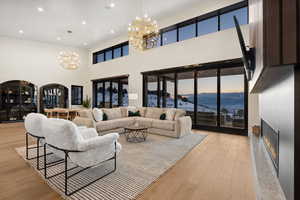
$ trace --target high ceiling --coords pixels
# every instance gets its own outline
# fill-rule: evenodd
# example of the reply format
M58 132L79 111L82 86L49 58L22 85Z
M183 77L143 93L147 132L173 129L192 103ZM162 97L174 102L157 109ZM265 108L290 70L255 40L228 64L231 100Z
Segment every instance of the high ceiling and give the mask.
M127 26L137 15L140 16L146 12L150 16L158 20L166 17L171 16L180 11L191 7L201 0L109 0L0 0L0 36L5 36L46 42L87 48L99 42L113 38L127 31ZM116 6L108 10L107 7L112 1ZM71 34L66 32L71 29Z

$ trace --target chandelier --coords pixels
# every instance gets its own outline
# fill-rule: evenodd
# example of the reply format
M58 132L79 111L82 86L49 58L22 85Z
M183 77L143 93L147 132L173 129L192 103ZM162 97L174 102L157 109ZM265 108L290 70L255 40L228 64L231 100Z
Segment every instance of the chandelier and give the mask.
M128 29L129 43L134 47L137 49L142 50L147 49L145 48L150 48L154 47L157 43L158 39L159 31L158 25L156 21L151 19L148 15L144 15L144 17L140 18L141 17L136 17L134 21L130 24L129 25Z
M74 70L78 68L80 64L80 61L78 53L74 52L61 52L59 53L59 57L58 59L61 66L66 69L70 70Z

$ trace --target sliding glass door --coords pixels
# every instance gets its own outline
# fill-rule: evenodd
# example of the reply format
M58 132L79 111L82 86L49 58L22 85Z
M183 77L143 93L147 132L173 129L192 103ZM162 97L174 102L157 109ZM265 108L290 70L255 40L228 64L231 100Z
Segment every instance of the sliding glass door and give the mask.
M212 69L214 70L202 70L197 72L197 80L196 78L197 84L197 105L196 109L197 117L196 115L197 121L194 123L198 125L209 126L217 126L217 119L218 111L217 113L218 103L218 86L217 81L218 83L217 74L217 69Z
M123 106L128 106L128 77L124 78L125 77L116 77L109 79L110 78L102 79L101 79L93 81L93 97L94 97L93 101L93 105L94 107L103 108L107 108Z
M185 110L188 116L191 116L194 122L194 117L195 101L194 96L195 98L194 89L194 72L192 71L189 71L185 72L177 73L177 98L177 108Z
M130 105L128 103L128 78L124 79L121 79L120 81L119 96L120 100L121 98L121 103L120 101L119 105L126 106Z
M154 75L156 76L148 76L147 79L147 87L146 91L147 99L147 107L159 107L158 104L158 94L160 89L158 87L158 76Z
M163 81L163 87L162 85L163 91L163 101L162 107L173 108L175 107L175 74L173 73L169 73L171 74L165 74L162 76L161 77Z
M243 129L245 126L245 94L244 77L243 68L228 68L226 69L221 69L220 74L221 72L220 80L221 84L220 98L221 98L220 102L221 126L224 127L236 128Z
M185 68L175 68L174 70L168 69L166 73L162 70L156 72L152 70L150 74L144 73L144 106L153 107L160 107L177 108L185 110L188 116L192 118L194 128L226 132L246 134L247 130L247 113L248 87L241 61L237 63L226 62L210 66L193 67L193 69Z

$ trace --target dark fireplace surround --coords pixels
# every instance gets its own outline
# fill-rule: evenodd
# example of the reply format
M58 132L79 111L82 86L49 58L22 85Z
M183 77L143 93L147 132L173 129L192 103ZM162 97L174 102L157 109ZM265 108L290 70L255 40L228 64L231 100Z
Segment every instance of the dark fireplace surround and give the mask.
M263 142L266 149L276 171L278 177L279 169L279 131L275 131L269 124L262 119L261 120L261 133Z

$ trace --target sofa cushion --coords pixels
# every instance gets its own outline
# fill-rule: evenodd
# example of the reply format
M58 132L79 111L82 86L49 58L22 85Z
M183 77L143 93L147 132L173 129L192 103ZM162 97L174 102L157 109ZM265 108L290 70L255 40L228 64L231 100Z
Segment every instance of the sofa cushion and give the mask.
M121 114L123 118L126 117L127 117L127 111L128 113L127 109L128 111L127 107L119 107L121 110Z
M93 116L92 112L90 111L92 110L86 109L78 111L80 117L92 119L94 119Z
M140 115L140 111L134 111L136 112L128 111L128 117L138 117L142 116Z
M169 109L165 109L166 116L166 120L168 120L173 121L175 117L176 111L176 109L172 108L167 108Z
M140 126L152 127L152 123L153 119L141 117L135 117L134 120L135 118L135 123L136 123Z
M166 114L164 113L160 115L160 120L166 120Z
M160 119L160 115L164 112L164 110L160 108L154 108L148 107L145 114L145 118Z
M146 109L145 107L138 107L137 110L141 112L140 113L141 117L145 117Z
M105 131L119 128L123 128L127 126L134 124L134 119L132 118L127 118L127 117L125 118L116 119L105 121L101 121L96 123L96 127L97 131Z
M181 109L177 109L176 112L174 120L178 120L181 116L182 117L186 115L186 111Z
M103 112L106 113L106 114L108 118L108 120L117 119L122 118L122 116L121 109L119 108L114 108L110 109L103 109Z
M152 123L152 127L155 128L167 130L171 130L171 131L175 130L175 123L174 121L166 120L159 120L153 119Z
M93 108L92 112L93 114L94 119L96 122L104 120L103 119L103 111L102 110L97 108Z

